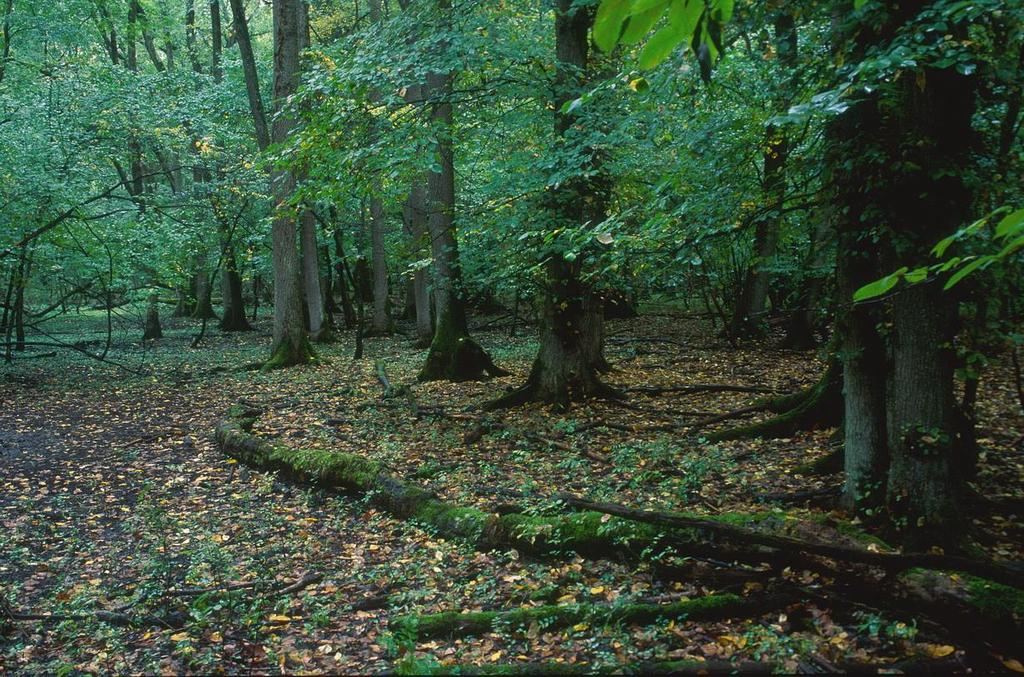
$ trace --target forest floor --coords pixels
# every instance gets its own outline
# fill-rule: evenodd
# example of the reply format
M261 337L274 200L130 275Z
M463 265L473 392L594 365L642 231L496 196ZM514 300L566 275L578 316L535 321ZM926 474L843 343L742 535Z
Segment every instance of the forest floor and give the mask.
M557 415L538 405L490 415L484 428L472 408L523 381L535 348L532 331L480 330L475 336L513 376L476 383L415 383L424 354L403 337L366 339L366 358L354 363L351 331L320 351L318 364L264 375L240 368L267 354L269 323L261 319L256 332L227 336L212 329L197 350L187 347L196 323L172 322L165 339L145 347L124 335L109 354L132 372L71 353L0 367L0 601L23 614L56 614L53 619L0 623L0 672L420 672L441 667L551 664L605 669L663 659L757 661L784 671L828 671L861 663L896 667L915 657L977 660L955 635L916 619L862 607L805 601L750 618L703 622L682 619L645 624L497 627L482 636L415 641L390 632L388 623L401 614L504 609L543 604L662 602L696 598L727 588L742 595L757 595L767 583L752 578L732 587L667 568L656 554L638 559L531 559L512 550L482 553L380 512L365 500L289 484L236 463L218 451L211 433L230 406L244 400L266 410L253 432L289 445L357 453L383 462L391 474L420 484L451 504L541 514L562 509L551 497L560 491L643 508L703 513L756 512L793 525L791 532L829 542L855 542L846 515L806 503L783 502L792 493L839 486L840 476L802 475L798 469L832 450L834 430L815 430L786 439L708 444L691 425L764 396L753 392L631 393L627 405L596 401ZM784 351L768 340L732 349L705 322L651 315L608 323L609 383L624 389L727 383L786 394L814 382L824 368L816 352ZM1009 366L996 361L982 379L978 427L983 454L976 487L983 496L1024 494L1024 426ZM1024 561L1024 514L977 516L978 547L993 558ZM129 615L161 612L160 623L126 627L96 617L97 610ZM66 324L75 339L101 340L99 316L91 315ZM381 364L394 385L408 385L413 398L385 396L376 365ZM787 570L782 577L813 588L819 573ZM995 655L1006 668L1024 671L1022 655Z

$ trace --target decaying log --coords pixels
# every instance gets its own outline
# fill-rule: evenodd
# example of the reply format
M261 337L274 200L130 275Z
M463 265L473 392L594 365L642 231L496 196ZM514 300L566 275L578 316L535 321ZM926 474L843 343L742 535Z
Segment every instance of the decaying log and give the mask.
M596 502L566 494L557 494L556 498L573 507L602 513L670 529L694 529L724 537L736 542L754 544L782 550L808 553L848 563L863 564L880 568L892 573L918 568L959 571L1015 587L1024 588L1024 572L995 562L963 557L926 553L895 553L877 552L853 547L806 541L786 536L763 533L755 530L718 521L665 512L640 510L616 504Z

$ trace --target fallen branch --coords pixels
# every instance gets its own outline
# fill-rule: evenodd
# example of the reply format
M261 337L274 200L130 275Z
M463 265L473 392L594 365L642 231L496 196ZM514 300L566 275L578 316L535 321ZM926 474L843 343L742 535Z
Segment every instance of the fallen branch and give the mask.
M717 415L699 421L689 426L691 433L698 430L714 424L764 411L770 407L769 403L758 403L756 404L744 407Z
M787 551L798 551L849 563L864 564L881 568L891 573L906 571L915 568L961 571L1007 585L1024 588L1024 572L997 563L963 557L925 553L892 553L874 552L853 547L805 541L791 537L764 533L751 529L722 522L665 512L640 510L616 504L596 502L566 494L556 494L556 498L573 507L602 513L670 529L696 529L743 543L749 543Z
M64 614L41 614L21 612L15 610L7 604L4 600L0 599L0 615L12 621L25 622L44 622L89 621L95 620L117 626L132 627L142 627L153 626L171 628L181 628L187 621L187 616L182 613L172 613L162 617L147 614L138 616L132 616L124 613L102 610L86 613Z
M657 387L649 387L645 386L629 388L627 392L655 395L672 393L685 394L708 392L734 392L763 394L777 392L771 389L759 386L749 386L726 384L692 384L688 385Z
M178 591L167 591L166 596L173 597L195 597L210 593L231 592L262 587L265 583L257 580L248 582L231 583L223 586L206 588L177 590ZM271 587L272 594L268 597L277 597L299 591L323 580L323 574L309 574L294 582L289 584L278 583Z

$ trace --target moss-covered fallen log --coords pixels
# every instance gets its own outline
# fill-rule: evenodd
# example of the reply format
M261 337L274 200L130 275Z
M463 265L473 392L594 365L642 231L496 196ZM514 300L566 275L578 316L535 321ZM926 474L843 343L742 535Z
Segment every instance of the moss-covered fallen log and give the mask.
M432 675L575 675L609 674L646 675L652 674L699 675L774 674L780 667L768 662L709 660L666 660L662 661L642 661L625 664L601 664L557 662L553 661L474 665L439 666L428 671Z
M900 572L918 568L959 571L983 577L991 581L1024 589L1024 570L1019 570L990 561L929 553L885 553L847 546L807 541L782 535L764 533L738 525L676 513L640 510L616 504L596 502L569 495L557 495L566 504L589 511L594 511L667 529L696 530L720 536L739 543L747 543L780 550L797 551L825 557L847 563L864 564L881 568L889 572Z
M784 566L822 568L822 559L844 554L829 548L846 546L819 545L776 535L778 514L722 515L711 518L672 513L669 517L626 509L613 516L606 505L584 503L569 499L586 510L562 515L534 516L515 513L502 515L446 504L424 489L390 476L382 464L358 455L317 450L297 449L263 440L250 432L260 413L252 408L234 407L228 418L217 426L216 438L224 453L253 467L277 472L300 481L363 496L374 505L398 517L412 520L445 537L461 540L480 550L515 548L525 554L554 554L570 552L599 557L617 553L641 556L671 548L679 555L712 558L719 562L770 563L779 569ZM971 610L971 616L996 633L1001 627L1015 632L1024 617L1024 587L1019 584L1023 573L1000 565L928 554L897 555L853 549L856 553L846 561L875 566L910 582L913 577L935 577L958 590L928 604L948 619L955 619L957 610ZM908 584L901 588L909 601L926 601L935 585ZM865 603L877 602L879 588L866 585L856 596ZM934 568L966 571L982 578L944 574ZM863 576L850 567L851 578L865 582L878 578ZM772 531L748 529L757 524ZM962 589L968 580L972 582L965 594Z
M264 470L276 471L292 479L347 493L366 496L372 504L401 518L415 521L445 537L460 539L479 549L514 548L521 552L537 554L558 551L573 551L585 554L604 556L617 551L638 551L663 541L664 535L660 529L628 520L607 517L599 513L577 513L549 516L534 516L519 514L497 515L473 508L453 506L442 501L425 489L390 476L379 462L355 454L309 449L297 449L262 439L250 432L261 412L247 407L234 407L216 429L215 436L222 452L247 465ZM697 532L673 534L673 541L691 540L696 544L701 537Z
M755 616L763 612L784 606L793 599L786 596L773 596L758 598L745 598L732 594L719 594L666 604L642 603L611 605L593 605L579 604L526 607L507 611L459 612L401 616L391 622L390 628L396 635L411 639L425 639L485 634L504 628L526 631L533 624L547 630L582 624L590 626L602 626L624 624L648 624L658 619L682 619L706 621Z

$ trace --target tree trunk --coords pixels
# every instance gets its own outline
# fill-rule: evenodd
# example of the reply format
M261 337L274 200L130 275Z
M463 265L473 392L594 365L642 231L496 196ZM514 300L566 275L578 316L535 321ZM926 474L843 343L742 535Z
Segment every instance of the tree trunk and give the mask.
M345 326L348 330L357 325L357 320L351 293L349 289L349 282L351 277L348 270L344 248L344 235L340 227L334 226L335 257L337 262L335 272Z
M4 80L7 65L10 59L11 49L11 17L13 13L13 0L5 0L2 24L2 32L0 32L0 40L2 40L2 47L0 47L0 84Z
M315 215L308 209L302 211L301 222L301 247L304 287L309 325L310 337L317 342L329 342L332 338L329 323L326 318L325 305L321 289L319 255L319 249L316 230L317 224Z
M861 225L861 211L851 211L844 216L840 228L837 267L837 290L840 300L836 329L840 345L839 353L843 363L844 405L844 466L846 474L841 503L848 509L868 515L885 503L885 479L889 462L885 421L887 356L885 344L877 329L884 318L877 304L852 305L851 298L857 289L881 276L875 253L867 246L868 238ZM839 181L850 186L859 186L844 173Z
M775 256L778 246L786 188L786 163L789 150L789 141L785 130L769 123L765 129L763 164L763 191L770 210L756 223L754 257L746 274L734 312L730 331L733 336L757 336L763 334L761 325L765 311L769 282L768 270ZM795 79L797 71L797 31L793 15L780 10L774 17L775 46L780 70ZM774 101L774 109L783 113L789 106L789 96L785 92Z
M223 254L224 258L221 281L222 289L222 316L219 327L223 331L233 332L238 331L251 331L252 328L246 317L244 304L242 279L238 269L237 259L233 243L227 242L224 246Z
M163 337L159 316L158 305L158 294L153 293L148 296L148 301L143 340L152 340L159 339Z
M15 289L13 315L13 322L15 337L14 351L23 352L26 347L26 338L24 321L25 313L25 293L31 269L31 256L27 254L26 249L22 247L18 268L17 281Z
M222 25L220 15L220 0L212 0L209 4L211 23L211 42L212 46L211 55L211 72L216 83L222 82L223 74L222 58L223 54L223 40Z
M469 336L465 307L465 291L463 287L454 222L455 197L453 141L453 109L450 101L454 76L450 74L428 74L426 90L429 98L433 99L431 115L436 125L438 140L436 148L440 163L440 172L431 171L428 176L428 227L433 258L434 303L436 312L436 326L425 363L419 375L419 380L471 380L483 377L485 373L500 375L508 373L495 366L490 356ZM442 0L438 4L442 11L449 11L450 3Z
M216 314L213 309L212 304L212 286L209 273L206 268L207 262L205 251L196 257L195 290L196 305L192 315L193 319L211 319L216 318Z
M337 312L337 305L334 296L334 290L335 286L334 282L333 265L331 259L329 246L326 244L319 245L320 256L323 263L323 273L321 276L321 294L324 301L324 309L326 320L333 328L334 325L334 316Z
M905 544L914 548L932 545L954 546L962 537L966 520L961 505L964 478L956 471L962 429L955 402L954 387L955 352L953 347L957 316L956 298L935 280L909 287L893 296L892 378L888 407L888 439L892 459L888 487L888 504L896 526L902 528ZM964 168L970 166L974 88L972 79L949 69L926 68L918 80L901 83L901 105L895 110L891 133L893 173L889 194L895 234L894 244L911 265L929 262L936 235L952 232L968 221L973 198L965 180Z
M601 353L603 342L603 310L590 285L581 281L580 256L571 262L559 251L550 251L545 266L545 278L541 290L540 347L526 384L517 390L488 404L489 408L513 406L532 400L550 403L563 410L571 402L595 396L619 396L618 392L600 381L597 370L607 366ZM561 111L565 103L574 99L584 89L589 58L589 29L593 19L592 8L579 6L571 0L557 0L555 12L556 62L558 68L554 103L556 132L563 144L573 143L566 134L575 121L575 114ZM548 195L549 206L555 222L575 229L603 212L602 195L606 187L600 171L592 171L598 178L575 177L562 183ZM595 155L592 149L580 149L583 157ZM596 170L596 160L579 170Z
M386 219L382 201L378 198L371 198L370 205L372 270L373 280L372 290L373 296L373 309L370 332L375 335L384 335L391 332L391 324L388 309L389 286L387 260L385 245L385 235Z
M810 251L804 261L804 276L802 280L795 308L790 316L785 337L779 347L797 350L810 350L818 345L815 333L815 317L822 294L825 281L825 277L817 272L826 265L827 243L835 227L835 210L831 208L822 208L815 213L815 224L810 239Z
M251 116L253 120L255 135L259 149L263 152L270 144L270 134L268 129L265 109L260 91L258 73L251 41L243 0L230 0L232 13L235 38L239 47Z
M289 171L276 171L271 180L276 205L276 212L272 227L272 254L274 273L274 320L272 358L263 366L264 370L304 363L313 359L314 355L306 335L303 313L299 258L296 243L296 220L292 208L287 203L295 189L295 177ZM303 0L274 0L273 7L275 52L274 63L274 98L276 112L273 128L273 141L277 144L286 140L294 125L294 120L281 113L288 98L297 91L299 76Z
M423 180L415 179L411 186L409 195L404 206L405 226L411 240L411 250L415 257L422 258L428 235L428 209L426 190ZM413 279L413 295L416 330L416 347L427 347L431 344L434 332L429 289L429 270L424 267L416 267Z

